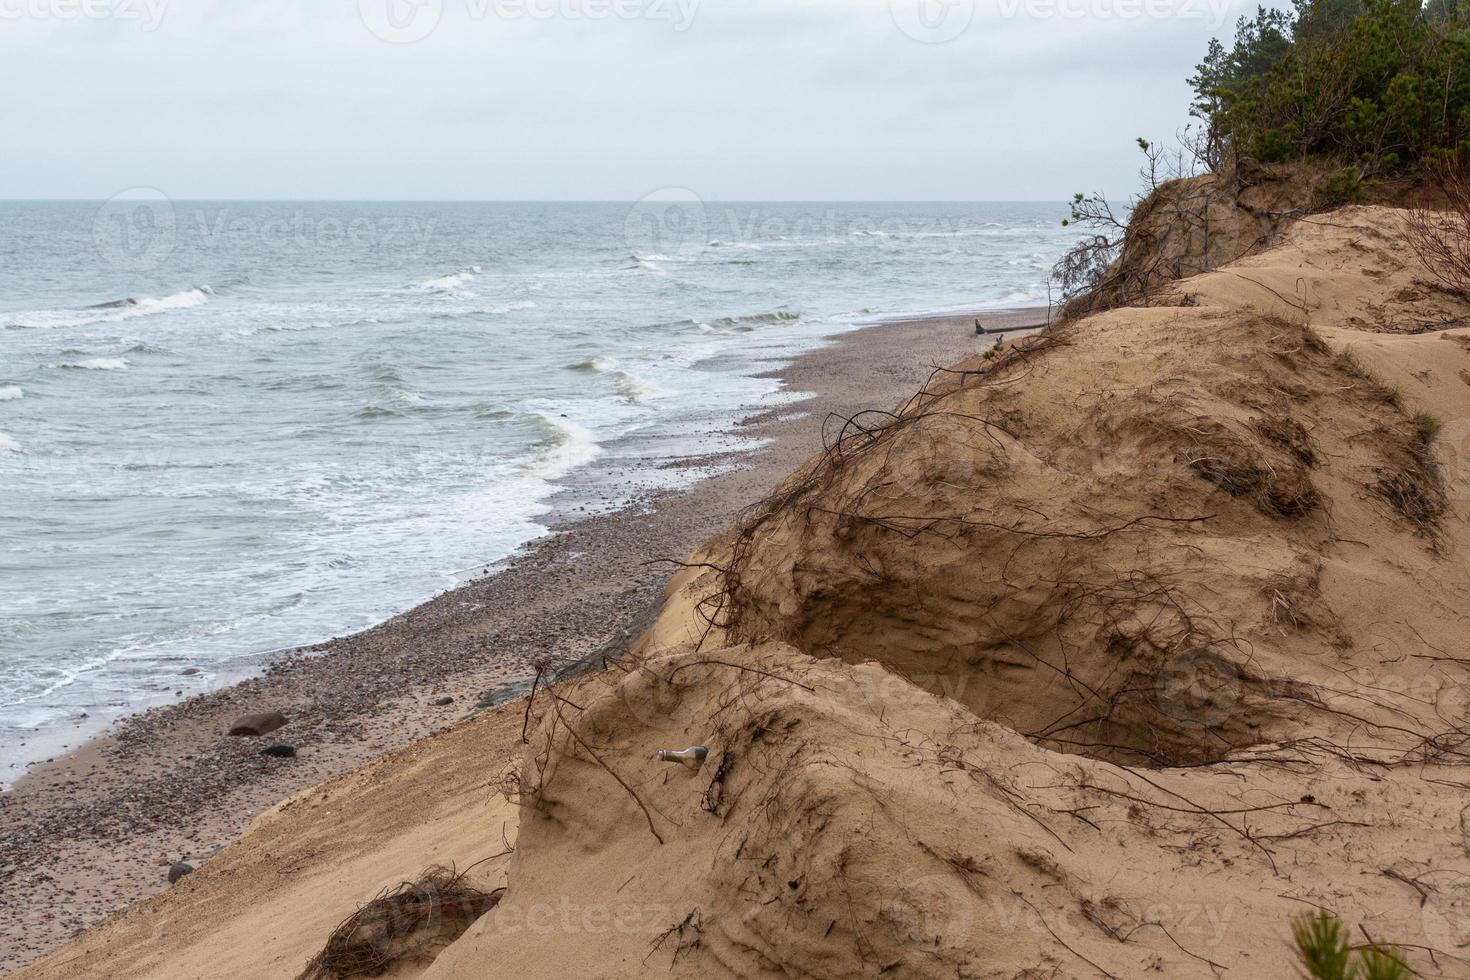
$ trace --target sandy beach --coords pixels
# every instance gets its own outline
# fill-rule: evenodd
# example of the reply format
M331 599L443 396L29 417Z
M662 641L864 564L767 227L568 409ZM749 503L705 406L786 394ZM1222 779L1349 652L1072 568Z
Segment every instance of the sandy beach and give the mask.
M167 888L166 873L176 861L201 862L247 828L254 817L284 799L525 691L539 664L563 664L624 646L650 622L676 560L717 531L820 447L822 421L830 415L898 404L936 366L958 362L991 346L997 338L975 336L973 313L883 322L844 335L776 371L790 391L811 393L810 399L747 419L731 437L766 441L737 468L683 491L643 493L625 510L578 519L579 508L597 509L574 484L563 496L554 532L525 549L494 574L465 584L371 630L287 655L259 677L127 719L104 736L34 769L0 800L0 969L13 970L128 904ZM256 711L281 711L290 723L262 738L226 738L224 733L236 718ZM1047 313L1036 309L983 315L988 328L1037 325ZM263 756L263 746L293 745L295 759Z

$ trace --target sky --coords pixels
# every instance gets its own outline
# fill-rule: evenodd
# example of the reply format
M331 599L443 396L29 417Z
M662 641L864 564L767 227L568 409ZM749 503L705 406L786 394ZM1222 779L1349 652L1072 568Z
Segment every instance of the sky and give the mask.
M1124 196L1137 187L1138 136L1167 140L1188 121L1188 77L1212 35L1225 35L1248 4L1224 0L0 0L0 198L106 198L138 188L155 188L172 199L632 200L684 188L707 200L1052 200L1086 190Z

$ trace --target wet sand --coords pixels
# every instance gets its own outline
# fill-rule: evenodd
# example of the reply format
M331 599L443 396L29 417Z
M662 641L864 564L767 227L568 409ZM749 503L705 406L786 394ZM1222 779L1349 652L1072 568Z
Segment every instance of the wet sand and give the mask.
M671 564L732 520L820 447L822 421L830 414L896 406L935 368L981 352L999 338L975 334L976 313L890 321L838 336L834 343L773 369L790 391L811 393L811 398L751 417L729 434L732 451L756 437L764 446L739 458L739 467L680 491L640 491L630 484L634 504L606 514L587 483L574 481L559 501L554 533L531 544L492 575L466 583L372 629L285 655L258 677L127 719L72 754L34 767L0 802L0 970L13 970L126 905L166 888L168 868L178 860L204 860L277 802L523 691L540 663L560 664L614 651L639 633L658 605ZM276 710L290 723L262 738L226 738L223 733L242 714ZM1040 324L1046 310L983 314L986 328ZM263 756L260 749L280 743L296 747L295 759ZM730 464L731 459L705 459L682 465Z

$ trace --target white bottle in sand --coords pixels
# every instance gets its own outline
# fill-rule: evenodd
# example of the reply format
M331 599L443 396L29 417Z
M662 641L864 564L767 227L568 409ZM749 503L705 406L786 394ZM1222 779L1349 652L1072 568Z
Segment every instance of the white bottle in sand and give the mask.
M663 749L659 750L657 755L658 761L669 763L679 763L692 770L699 770L708 756L708 748L704 746L694 746L681 750L673 750Z

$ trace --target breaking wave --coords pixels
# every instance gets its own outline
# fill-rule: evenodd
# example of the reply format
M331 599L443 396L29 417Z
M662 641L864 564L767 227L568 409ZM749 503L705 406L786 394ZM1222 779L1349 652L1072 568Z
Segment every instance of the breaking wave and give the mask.
M453 293L462 290L464 286L475 279L477 274L482 271L480 266L474 265L465 269L446 275L425 280L417 284L417 288L425 291Z
M112 322L195 307L208 303L213 291L208 285L159 298L123 299L74 310L45 310L10 314L4 323L7 328L24 328L47 329L84 326L97 323Z
M58 363L55 367L66 369L111 371L127 370L128 366L127 359L120 357L99 357Z

